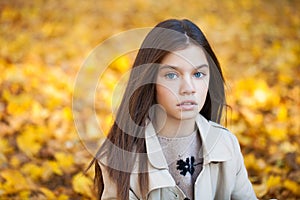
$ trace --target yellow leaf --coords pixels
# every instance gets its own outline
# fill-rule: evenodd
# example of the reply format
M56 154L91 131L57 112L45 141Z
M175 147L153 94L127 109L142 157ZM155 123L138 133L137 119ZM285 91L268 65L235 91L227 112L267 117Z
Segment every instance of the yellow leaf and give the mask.
M62 170L67 171L65 170L70 170L70 166L71 168L74 164L74 159L72 155L61 152L58 152L54 154L55 158L56 159L58 164Z
M51 167L49 163L49 161L44 161L46 162L43 162L42 166L41 166L43 170L42 179L42 180L46 181L49 180L49 179L53 173L54 173L52 168Z
M45 141L46 141L49 135L47 130L46 127L42 126L27 125L25 128L17 137L17 142L18 146L27 156L31 157L37 154L41 148L44 142Z
M10 163L13 167L18 168L19 167L21 162L19 158L18 157L14 155L15 156L12 156L11 160L10 158Z
M262 184L253 184L253 188L257 196L257 197L261 197L265 195L268 191L267 192L267 187L265 183L260 183Z
M51 35L53 32L55 25L52 23L44 23L42 27L41 28L41 32L46 36L51 36Z
M273 176L273 175L269 177L267 181L267 187L268 189L279 186L281 183L281 177L279 176Z
M283 83L289 84L293 82L293 77L287 74L281 73L277 76L280 76L278 77L280 81L281 82L285 82ZM284 64L284 69L286 69L285 65Z
M247 106L252 109L262 108L266 109L267 108L271 108L276 105L278 105L280 101L280 97L279 94L274 91L274 88L269 87L269 85L264 81L251 78L247 78L249 79L242 80L238 82L235 91L235 96L239 97L242 104L243 105Z
M297 152L297 148L298 149L296 144L291 142L285 141L286 142L282 142L279 146L277 152L279 149L279 152L286 153L290 153Z
M12 21L13 20L18 17L19 13L20 12L16 9L14 9L10 7L4 7L4 8L1 13L1 16L2 20Z
M0 172L0 176L5 179L5 181L2 186L4 190L8 193L18 191L16 190L21 190L30 189L29 183L21 173L17 170L9 169L7 169Z
M23 191L22 190L19 194L20 199L25 200L30 200L30 198L31 192L27 190Z
M101 122L101 127L103 131L104 135L107 135L110 129L113 124L113 120L114 120L112 115L111 114L106 116L105 116L103 121L101 121L102 123Z
M4 166L7 165L7 159L5 155L0 152L0 166Z
M13 148L9 145L8 140L4 138L0 138L0 152L5 154L8 153L12 152L13 150Z
M69 107L65 107L63 110L63 115L64 119L71 121L73 118L72 111Z
M282 105L278 107L277 116L278 120L282 122L283 122L287 121L288 115L287 107L284 105Z
M114 73L110 72L112 73L108 73L101 77L101 84L104 84L108 90L109 93L110 91L110 94L112 90L113 91L116 85L119 80L117 76ZM111 97L111 96L112 95L108 96Z
M32 102L32 101L31 97L26 94L22 94L17 96L15 95L7 94L10 95L9 98L10 100L7 107L7 112L12 115L15 116L20 115L26 113L30 109Z
M69 197L68 196L64 194L60 194L58 198L56 199L59 200L69 200Z
M17 142L18 146L27 156L31 157L37 154L40 149L42 145L39 141L37 135L36 137L36 133L32 132L24 132L17 136Z
M84 174L80 172L74 176L72 180L72 184L74 191L78 193L89 197L93 197L93 194L91 189L93 185L93 181L89 178L84 175Z
M267 132L271 140L276 141L274 142L278 142L285 141L286 140L288 136L287 133L287 129L286 124L267 124L266 126Z
M113 62L111 66L113 69L117 69L121 74L124 74L130 67L130 62L131 62L129 57L125 55L123 56L122 56L118 58Z
M34 180L37 180L42 177L43 173L43 168L32 163L28 163L24 164L21 168L21 171L25 174L30 177Z
M51 109L50 110L55 108L57 106L61 105L62 103L66 98L66 94L61 91L58 89L53 85L48 84L48 85L43 86L43 91L42 91L44 96L48 97L46 103L47 108Z
M246 169L250 169L250 168L257 171L261 171L260 170L265 168L266 166L265 161L261 159L257 159L254 154L250 153L250 154L245 155L244 159L246 167L248 168Z
M46 165L48 165L52 171L54 173L58 175L63 175L63 173L60 167L59 168L59 164L55 161L47 161Z
M299 191L300 185L300 184L299 184L296 182L289 180L285 180L283 184L285 188L286 188L294 193L294 194L299 195L300 195L300 189Z
M45 195L48 200L56 200L57 199L54 193L50 190L46 188L42 187L38 189Z
M50 115L50 113L46 108L42 107L42 105L38 102L34 101L36 102L32 102L31 111L30 110L31 114L31 119L37 123L43 123L43 120Z

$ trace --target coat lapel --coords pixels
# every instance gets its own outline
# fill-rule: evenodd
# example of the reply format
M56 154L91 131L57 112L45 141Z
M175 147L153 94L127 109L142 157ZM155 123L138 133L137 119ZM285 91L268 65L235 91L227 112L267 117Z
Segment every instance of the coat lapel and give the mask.
M221 126L220 125L210 121L207 121L203 116L199 115L198 114L196 121L199 131L200 129L201 140L202 138L203 149L204 165L207 164L211 162L223 162L231 159L232 157L232 153L230 149L231 149L228 145L228 143L223 140L223 136L224 132L226 129Z
M157 169L168 169L168 165L166 160L163 154L163 152L160 144L153 126L152 123L149 123L146 129L145 135L146 139L146 147L149 161L152 166Z
M210 178L208 173L204 172L208 170L209 166L207 165L212 162L221 162L232 159L232 152L230 151L230 147L228 147L228 142L224 141L223 133L222 132L226 130L221 126L215 123L208 121L202 116L199 114L196 119L196 123L199 130L203 146L203 151L204 163L203 169L199 176L197 180L199 185L199 178L206 181L209 186ZM156 189L176 186L175 182L168 170L168 165L163 153L162 149L153 126L151 122L149 122L146 128L145 136L146 138L146 146L148 159L149 181L149 193ZM212 188L207 188L207 195L211 194Z
M153 126L151 122L147 126L145 134L146 138L146 146L148 158L149 187L149 193L154 190L157 189L161 188L174 187L176 186L175 182L173 178L169 172L169 170L167 162L165 158L160 144Z

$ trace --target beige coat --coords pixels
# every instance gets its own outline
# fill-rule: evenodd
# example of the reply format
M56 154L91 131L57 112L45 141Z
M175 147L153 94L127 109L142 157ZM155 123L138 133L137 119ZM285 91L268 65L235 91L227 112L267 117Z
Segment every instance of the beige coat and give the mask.
M254 192L251 184L248 178L246 169L244 165L243 159L238 141L234 135L220 125L210 121L199 115L196 120L203 144L203 151L204 161L203 168L196 181L194 187L194 200L211 200L213 199L220 200L239 199L244 200L257 199ZM168 165L163 154L161 147L153 127L150 122L146 130L146 144L148 157L149 175L149 190L147 200L171 200L176 199L181 200L185 199L185 195L176 185L174 180L168 170ZM103 175L104 183L104 189L102 197L103 200L116 199L116 188L114 184L107 175L104 165L100 163ZM138 177L137 173L132 173L130 184L130 199L135 200L142 199L139 192Z

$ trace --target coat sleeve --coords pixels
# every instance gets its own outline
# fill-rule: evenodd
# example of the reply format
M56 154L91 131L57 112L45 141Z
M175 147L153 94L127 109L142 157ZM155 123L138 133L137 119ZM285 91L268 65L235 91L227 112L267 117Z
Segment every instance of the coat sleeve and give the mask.
M235 184L234 189L231 196L231 199L236 200L257 200L257 198L254 191L251 183L249 179L248 178L248 174L246 168L244 164L244 160L240 149L240 146L236 138L235 137L236 148L237 164L237 170Z
M112 181L108 175L108 174L107 170L105 166L99 162L98 162L102 172L102 174L104 185L104 189L102 195L101 200L117 200L117 189L116 184ZM136 196L132 190L130 190L129 193L129 200L139 200L137 196Z
M104 187L102 195L101 200L117 200L117 188L115 184L110 178L108 175L107 169L106 168L102 163L98 162L98 163L100 167L102 172L102 176L104 185Z

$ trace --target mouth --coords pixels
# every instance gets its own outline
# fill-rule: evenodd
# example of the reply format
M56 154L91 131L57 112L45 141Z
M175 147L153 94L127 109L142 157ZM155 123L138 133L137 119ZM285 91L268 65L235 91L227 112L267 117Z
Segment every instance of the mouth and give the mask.
M183 101L177 104L176 106L178 106L181 110L186 111L195 110L193 109L197 108L197 104L198 105L195 101L189 100L187 101Z

